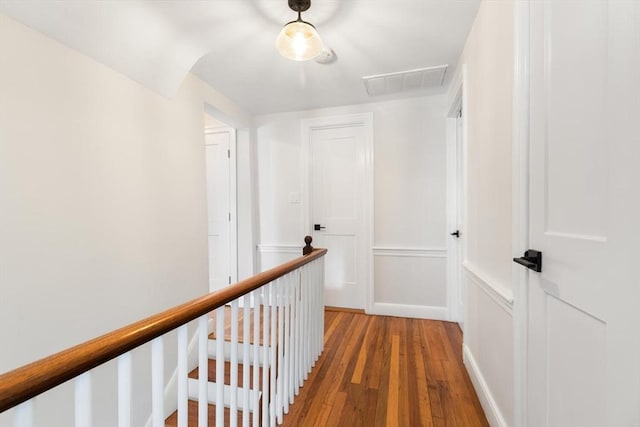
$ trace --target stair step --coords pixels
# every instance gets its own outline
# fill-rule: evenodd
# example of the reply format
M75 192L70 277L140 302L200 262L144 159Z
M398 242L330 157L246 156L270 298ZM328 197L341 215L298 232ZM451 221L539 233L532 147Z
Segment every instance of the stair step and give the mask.
M217 339L208 339L208 355L210 358L215 360L217 355ZM229 361L231 358L232 343L224 340L223 345L224 360ZM245 363L244 358L244 344L238 342L237 347L237 351L238 363ZM264 365L264 346L258 344L258 362L260 366ZM253 363L254 357L255 344L249 344L249 363ZM270 347L268 347L269 355L270 353Z
M188 403L188 427L198 427L198 402L190 400ZM215 405L208 405L208 426L216 426L216 409ZM177 427L178 424L177 411L176 411L165 420L165 427ZM231 410L225 407L224 425L231 425L230 421L231 419ZM237 418L237 425L241 427L242 421L243 413L239 411ZM249 425L251 426L255 425L252 422L253 414L251 414L249 420Z
M261 396L261 392L258 393L258 402L254 402L252 398L253 394L251 388L249 391L250 396L248 409L243 406L243 401L244 387L238 387L235 392L236 392L238 410L246 410L252 412L260 407L259 400ZM199 385L197 379L190 378L188 381L188 395L190 400L198 400L198 389ZM218 404L216 397L216 392L217 384L214 382L207 382L208 392L208 403L212 405ZM230 386L225 384L224 387L223 400L222 405L227 408L230 407L233 390Z
M208 360L208 380L212 382L216 380L216 360ZM225 378L224 383L230 386L230 382L231 362L225 362L225 369L224 367ZM245 366L239 363L238 366L238 373L237 378L239 387L243 387L243 375ZM199 378L199 368L195 367L189 374L189 378L195 379ZM249 386L251 386L253 379L253 367L249 365L249 376L250 380ZM262 368L259 368L259 384L261 389L262 383Z

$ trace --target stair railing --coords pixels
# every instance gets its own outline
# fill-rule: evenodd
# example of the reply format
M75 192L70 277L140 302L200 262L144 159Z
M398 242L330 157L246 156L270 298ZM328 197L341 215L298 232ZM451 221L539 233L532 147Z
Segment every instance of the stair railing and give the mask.
M307 235L303 256L247 279L14 370L0 375L0 414L12 409L14 427L35 427L35 401L43 394L70 380L74 381L75 406L74 417L76 427L93 426L91 373L93 369L113 359L117 359L117 427L132 427L132 406L137 403L132 388L132 351L149 342L151 349L151 415L147 425L154 427L165 426L169 412L177 407L177 427L187 427L189 400L197 400L197 426L204 427L209 423L209 404L215 405L215 425L272 426L282 423L283 418L323 349L324 315L323 294L325 249L313 249ZM165 335L177 331L176 401L166 406L167 382L164 375ZM197 342L197 379L189 378L190 363L188 322L197 321L198 327L193 340ZM209 381L209 358L215 359L215 382ZM242 387L237 386L241 377Z

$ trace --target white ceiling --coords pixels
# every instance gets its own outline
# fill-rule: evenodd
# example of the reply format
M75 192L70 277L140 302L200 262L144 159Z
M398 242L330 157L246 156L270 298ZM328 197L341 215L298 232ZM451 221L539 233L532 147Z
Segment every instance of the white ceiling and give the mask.
M283 0L0 0L1 12L117 70L166 96L173 96L190 70L252 114L261 114L369 102L378 100L445 92L443 88L372 97L368 96L361 78L366 76L448 64L447 84L453 74L480 0L312 0L311 9L303 14L304 19L314 24L326 45L336 52L337 62L324 65L311 61L300 63L281 58L273 46L282 25L296 17Z

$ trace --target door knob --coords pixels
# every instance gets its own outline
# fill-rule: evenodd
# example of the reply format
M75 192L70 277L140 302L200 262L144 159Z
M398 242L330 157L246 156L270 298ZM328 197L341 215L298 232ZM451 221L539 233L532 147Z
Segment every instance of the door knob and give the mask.
M454 231L456 232L450 233L450 235L455 237L458 238L460 237L460 233L459 230Z
M319 231L324 229L327 227L323 226L319 225L321 224L314 224L314 229L315 231Z
M542 272L542 252L535 250L530 250L525 251L524 257L517 258L513 258L513 261L537 272Z

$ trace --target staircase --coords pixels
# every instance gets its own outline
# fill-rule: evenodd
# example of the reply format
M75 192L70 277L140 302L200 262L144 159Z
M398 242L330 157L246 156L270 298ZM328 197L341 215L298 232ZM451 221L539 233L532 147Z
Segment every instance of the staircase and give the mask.
M311 248L311 238L307 235L302 256L225 288L202 296L11 371L0 375L0 415L9 410L15 427L37 427L39 411L34 399L49 400L49 391L63 384L72 389L74 396L71 402L75 423L66 420L67 414L61 412L59 425L92 426L96 417L92 408L97 400L92 397L92 389L112 387L113 381L93 374L94 369L114 359L117 386L116 409L108 415L118 427L131 427L136 423L132 409L139 396L133 394L141 385L150 392L151 414L146 425L155 427L170 426L261 425L273 427L280 424L323 349L324 310L323 301L324 269L323 258L327 250ZM150 353L151 380L135 375L136 369L148 369L149 365L132 357L132 351L144 346ZM167 382L165 376L165 353L175 357L177 351L177 365L174 376ZM174 407L180 408L168 417ZM192 334L197 323L197 334Z
M215 426L217 400L216 393L217 362L219 358L223 361L224 377L224 398L222 404L224 408L224 419L225 425L234 425L243 426L246 417L246 425L262 425L262 396L263 378L269 378L269 369L264 368L264 353L271 354L269 347L265 348L262 341L263 324L261 320L258 330L261 332L257 344L250 338L248 348L248 360L244 361L245 355L244 342L242 336L243 312L240 308L238 323L240 325L236 347L237 367L232 362L232 333L230 321L231 317L231 309L228 305L225 309L225 318L224 335L222 339L223 352L220 358L217 354L218 346L216 332L212 332L209 336L207 347L208 359L208 426ZM188 426L198 426L199 367L195 367L188 375ZM166 427L178 427L178 412L177 410L165 420ZM232 414L231 408L232 394L236 389L236 399L237 409L234 423L231 422ZM253 329L254 309L250 309L249 329ZM248 393L248 406L243 404L244 393ZM236 375L235 384L232 384L232 373L235 369ZM257 352L257 363L254 363L254 356ZM264 310L260 307L260 320ZM215 325L215 315L211 316Z

